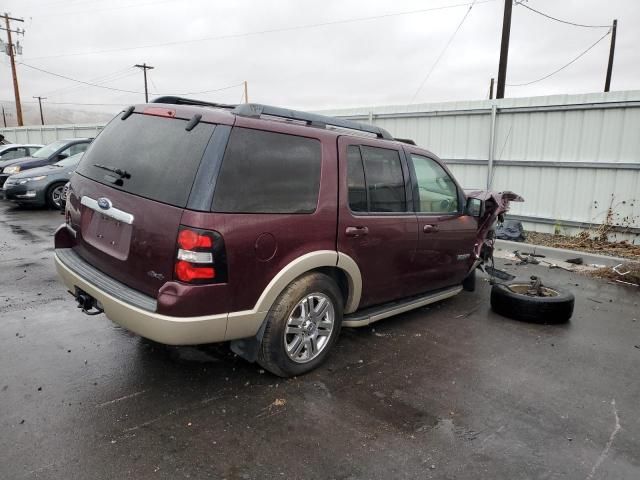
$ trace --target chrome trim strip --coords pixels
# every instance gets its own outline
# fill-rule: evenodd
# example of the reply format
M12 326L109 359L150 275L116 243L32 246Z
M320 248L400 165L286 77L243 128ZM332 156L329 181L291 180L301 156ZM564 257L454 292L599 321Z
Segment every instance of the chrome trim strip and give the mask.
M109 217L121 222L128 224L132 224L134 220L134 216L131 214L118 209L113 207L107 209L103 209L98 206L98 202L94 199L84 195L81 199L81 204L101 214Z

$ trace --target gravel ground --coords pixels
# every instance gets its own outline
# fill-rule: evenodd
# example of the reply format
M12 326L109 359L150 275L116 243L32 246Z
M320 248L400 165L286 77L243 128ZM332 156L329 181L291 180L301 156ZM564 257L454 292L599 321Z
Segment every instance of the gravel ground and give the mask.
M575 250L630 259L640 261L640 244L633 244L625 242L607 242L586 238L558 235L536 232L526 232L526 241L524 242L538 245Z

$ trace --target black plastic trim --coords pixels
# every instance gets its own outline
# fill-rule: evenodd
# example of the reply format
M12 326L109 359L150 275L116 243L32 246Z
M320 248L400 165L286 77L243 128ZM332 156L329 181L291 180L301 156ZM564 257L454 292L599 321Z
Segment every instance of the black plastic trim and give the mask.
M157 310L157 303L156 299L143 294L116 280L97 269L91 265L70 248L55 249L56 256L64 265L93 286L122 301L147 311L154 312Z

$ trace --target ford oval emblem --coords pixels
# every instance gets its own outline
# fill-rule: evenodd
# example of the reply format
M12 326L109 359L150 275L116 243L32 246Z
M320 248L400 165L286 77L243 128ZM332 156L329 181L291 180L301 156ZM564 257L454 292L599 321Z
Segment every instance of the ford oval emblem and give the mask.
M110 200L106 198L102 197L97 200L97 203L100 208L104 210L107 210L111 208L112 204Z

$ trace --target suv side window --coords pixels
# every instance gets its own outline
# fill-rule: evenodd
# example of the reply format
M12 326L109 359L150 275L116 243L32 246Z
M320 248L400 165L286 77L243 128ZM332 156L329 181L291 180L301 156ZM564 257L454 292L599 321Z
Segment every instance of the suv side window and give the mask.
M347 152L347 173L348 195L349 206L352 212L368 212L367 194L364 170L359 146L349 145Z
M366 146L360 146L365 173L369 210L371 212L406 212L407 208L403 173L399 153L395 150Z
M26 156L28 156L27 155L24 148L13 148L15 149L8 150L3 153L0 158L3 160L7 160L20 158Z
M215 212L236 213L312 213L316 208L320 182L321 160L321 142L316 139L237 127L232 130L216 183L212 208Z
M413 154L410 155L416 177L418 190L418 211L426 213L453 213L458 211L458 193L456 185L453 180L441 166L436 162L429 158Z

